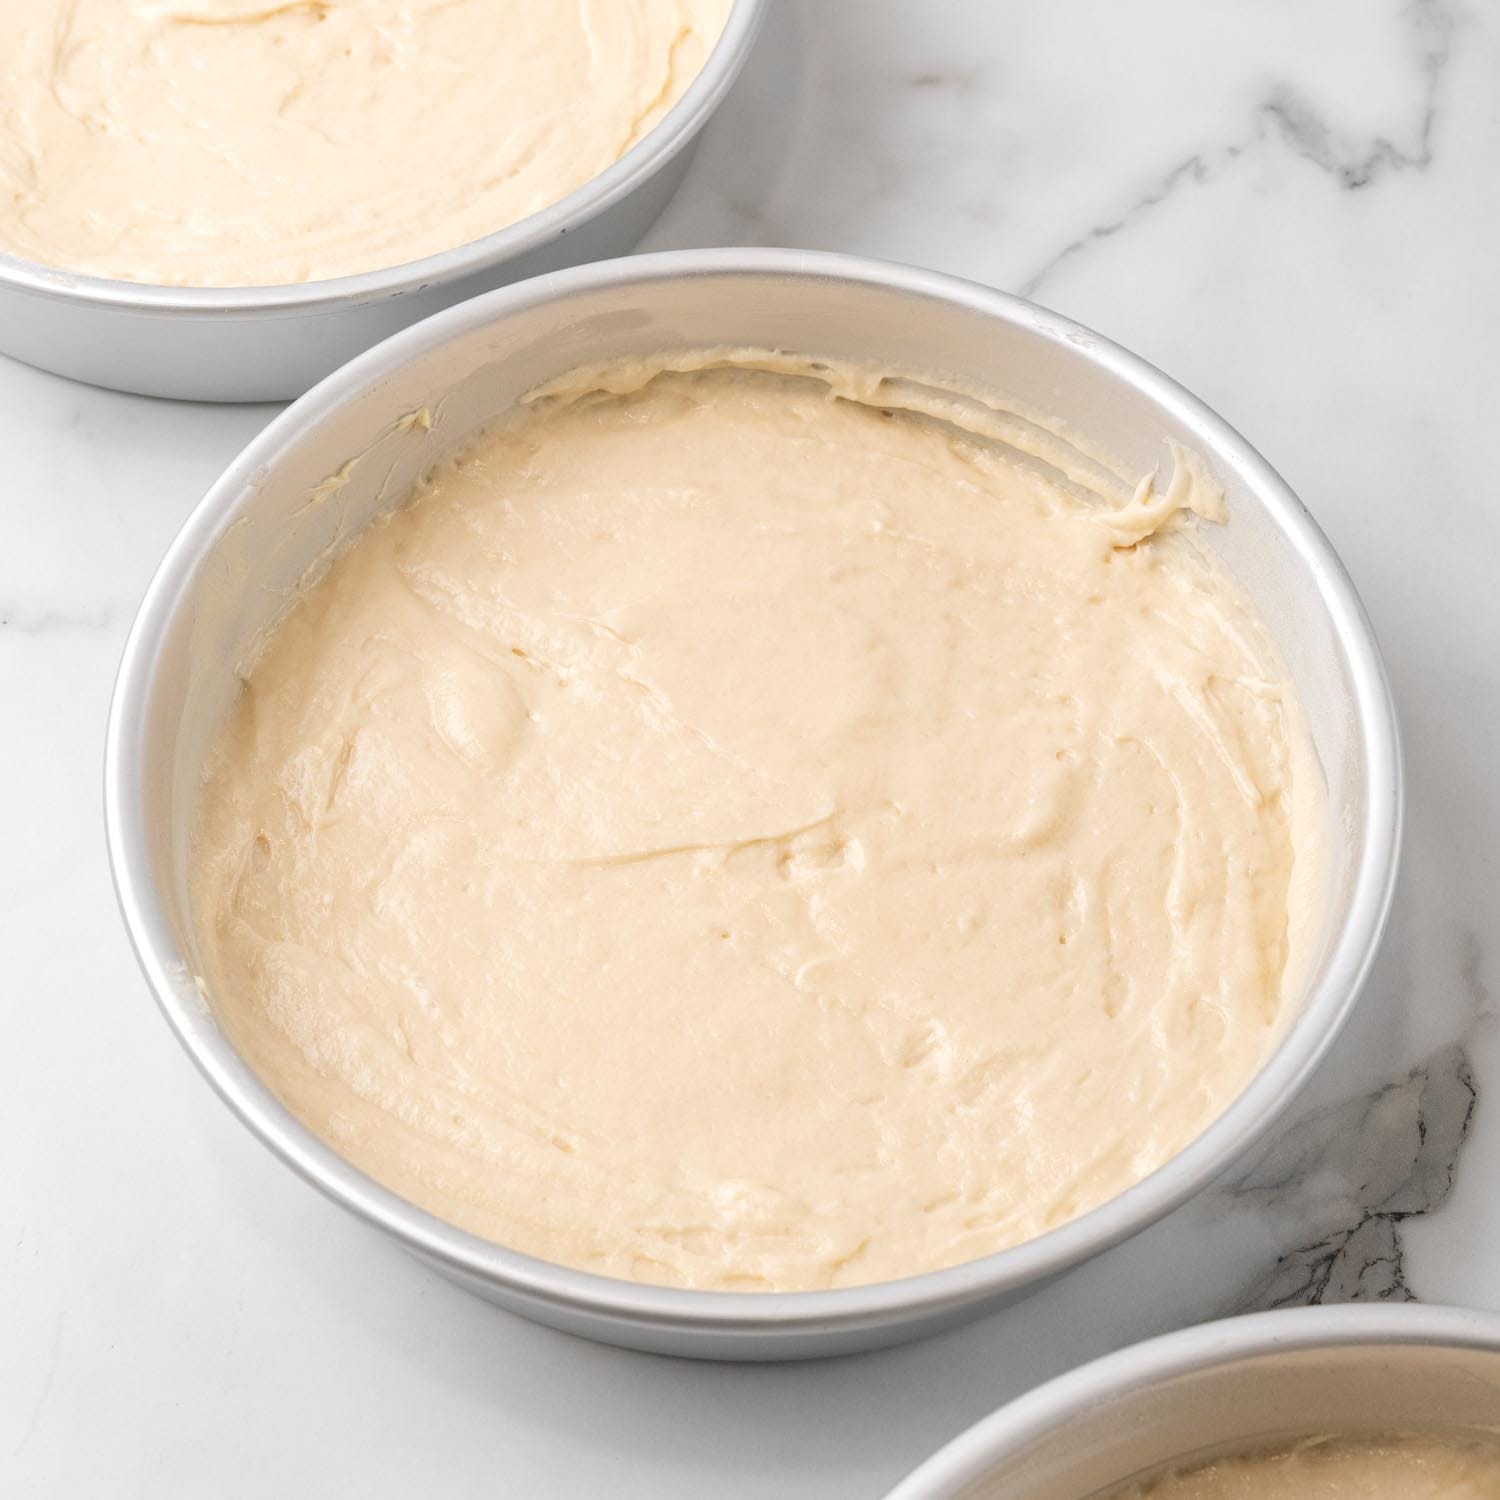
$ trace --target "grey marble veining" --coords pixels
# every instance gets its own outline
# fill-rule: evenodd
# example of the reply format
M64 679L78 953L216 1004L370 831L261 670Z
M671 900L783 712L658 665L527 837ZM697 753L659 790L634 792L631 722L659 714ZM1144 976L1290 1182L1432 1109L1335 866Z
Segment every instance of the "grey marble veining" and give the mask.
M1324 115L1316 102L1290 83L1274 83L1241 136L1175 162L1118 216L1089 228L1021 281L1019 290L1028 297L1038 296L1052 276L1067 260L1124 231L1176 193L1207 184L1239 164L1248 153L1280 143L1330 177L1342 191L1356 191L1374 184L1384 172L1424 171L1432 162L1443 81L1452 50L1457 19L1454 7L1443 0L1418 0L1410 9L1413 71L1419 83L1409 144L1383 134L1348 140Z
M1362 1300L1416 1300L1419 1292L1408 1279L1401 1225L1410 1218L1438 1211L1449 1196L1478 1103L1478 1089L1467 1045L1458 1040L1428 1057L1403 1077L1366 1094L1304 1116L1281 1135L1268 1160L1226 1192L1232 1202L1265 1215L1307 1242L1281 1255L1231 1311Z

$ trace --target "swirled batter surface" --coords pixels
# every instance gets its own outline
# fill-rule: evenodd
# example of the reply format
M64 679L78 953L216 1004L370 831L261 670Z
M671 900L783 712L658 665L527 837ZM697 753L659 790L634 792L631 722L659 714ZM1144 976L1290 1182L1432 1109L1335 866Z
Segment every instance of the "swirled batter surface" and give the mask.
M869 372L784 366L611 370L545 394L460 455L306 590L254 663L212 763L196 831L194 897L208 987L239 1046L297 1114L367 1172L458 1225L554 1261L647 1282L749 1290L824 1288L925 1272L1026 1240L1118 1194L1190 1142L1256 1071L1279 1024L1286 957L1322 850L1298 717L1259 623L1183 522L1190 508L1217 517L1219 495L1183 453L1168 483L1086 495L1034 458L963 429L968 410ZM1064 461L1038 431L1010 423L1012 441Z
M296 283L397 265L480 238L551 204L613 164L654 125L693 80L722 30L731 0L6 0L0 7L0 251L66 270L148 283L211 287Z
M1410 1436L1376 1440L1319 1438L1273 1453L1231 1458L1173 1473L1130 1486L1111 1495L1110 1500L1496 1500L1500 1495L1500 1444L1483 1438Z

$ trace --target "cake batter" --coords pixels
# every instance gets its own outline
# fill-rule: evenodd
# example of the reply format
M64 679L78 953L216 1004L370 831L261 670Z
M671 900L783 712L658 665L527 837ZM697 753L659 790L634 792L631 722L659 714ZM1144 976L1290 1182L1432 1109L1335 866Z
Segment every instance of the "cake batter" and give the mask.
M930 1271L1025 1241L1106 1201L1181 1151L1234 1098L1267 1056L1322 874L1322 794L1296 706L1259 621L1195 537L1224 511L1212 479L1181 449L1135 489L1031 423L877 372L780 358L712 355L581 374L541 394L451 461L308 586L253 663L213 759L197 823L192 886L207 988L239 1048L303 1121L375 1178L461 1227L549 1260L647 1283L751 1291L836 1287Z
M55 268L136 282L205 287L300 283L394 266L473 241L545 208L609 167L650 130L696 77L722 29L732 0L7 0L0 7L0 251Z

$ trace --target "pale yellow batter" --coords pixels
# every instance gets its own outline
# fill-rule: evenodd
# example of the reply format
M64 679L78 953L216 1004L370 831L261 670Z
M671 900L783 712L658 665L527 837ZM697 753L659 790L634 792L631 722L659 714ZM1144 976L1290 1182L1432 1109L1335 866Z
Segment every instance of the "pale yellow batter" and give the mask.
M923 1272L1014 1245L1097 1205L1155 1169L1200 1133L1256 1071L1278 1026L1288 948L1306 922L1323 852L1320 793L1297 714L1257 620L1193 541L1187 509L1220 515L1219 493L1184 453L1135 493L1038 429L868 373L789 363L787 369L619 370L569 383L496 427L310 585L254 663L205 785L195 847L194 894L207 986L239 1046L296 1113L362 1169L445 1218L512 1247L621 1278L748 1291L839 1286ZM933 414L1008 433L1098 487L1096 495Z
M0 250L56 268L141 282L210 287L301 282L394 266L480 238L553 203L613 164L654 125L694 79L721 32L731 0L4 0L0 7Z
M1113 1493L1109 1500L1500 1500L1500 1444L1487 1438L1410 1436L1375 1440L1318 1438L1273 1453L1231 1458L1158 1477Z

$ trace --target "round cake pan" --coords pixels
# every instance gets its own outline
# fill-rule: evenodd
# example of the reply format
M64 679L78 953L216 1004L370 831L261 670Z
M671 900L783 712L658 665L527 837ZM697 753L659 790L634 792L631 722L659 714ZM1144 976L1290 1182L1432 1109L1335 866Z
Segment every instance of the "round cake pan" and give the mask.
M409 324L483 291L545 272L627 252L661 213L687 170L698 134L737 78L761 25L768 0L734 0L724 31L699 75L655 128L614 165L549 207L479 240L388 269L300 284L244 288L176 288L92 277L42 266L0 252L0 351L29 364L88 383L154 396L213 402L275 401L293 398L354 356Z
M1082 1500L1164 1466L1272 1445L1315 1433L1372 1436L1429 1429L1500 1431L1500 1318L1491 1313L1409 1304L1367 1304L1273 1312L1208 1324L1140 1344L1077 1369L1018 1399L961 1435L890 1492L888 1500Z
M1203 404L1144 362L1073 323L1010 296L933 273L837 256L770 250L711 250L649 255L575 269L500 290L440 314L359 357L279 416L237 459L194 510L153 579L125 647L107 735L106 810L110 859L125 920L148 980L179 1039L226 1101L264 1141L318 1188L465 1286L530 1317L599 1339L662 1352L725 1358L783 1358L834 1354L931 1333L1012 1299L1151 1223L1215 1178L1283 1112L1347 1018L1376 947L1396 871L1401 805L1399 742L1387 685L1367 619L1341 564L1304 508L1263 459ZM951 1269L859 1288L785 1294L699 1293L608 1279L531 1259L442 1223L361 1174L294 1119L236 1053L203 997L186 889L188 826L210 738L233 699L247 646L272 623L306 570L396 502L411 482L541 382L584 363L714 345L767 346L940 374L997 390L1044 410L1142 474L1156 466L1169 438L1198 451L1226 488L1229 524L1201 530L1265 616L1301 698L1327 786L1332 832L1324 916L1308 978L1277 1048L1235 1103L1188 1150L1114 1200L1030 1243Z

